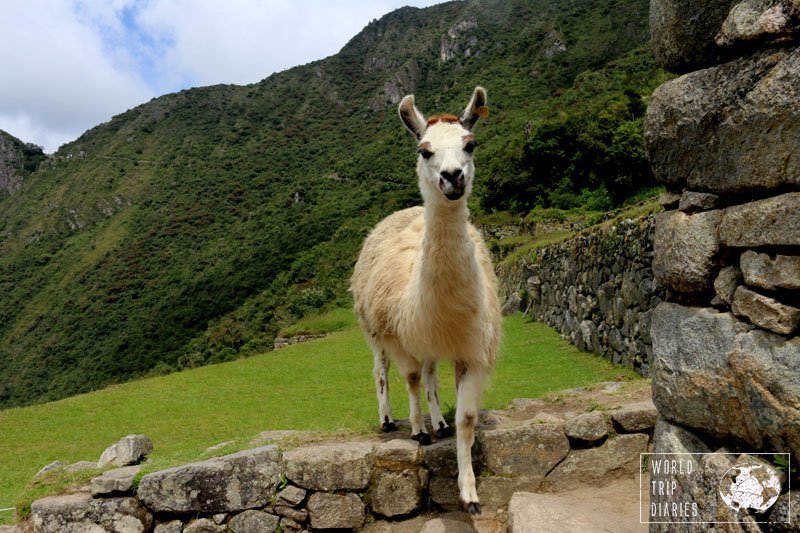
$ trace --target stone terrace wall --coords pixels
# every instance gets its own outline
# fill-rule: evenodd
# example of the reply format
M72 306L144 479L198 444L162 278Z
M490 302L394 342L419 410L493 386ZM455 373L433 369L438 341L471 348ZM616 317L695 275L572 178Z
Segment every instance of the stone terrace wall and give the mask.
M645 376L649 375L652 356L650 333L652 309L663 300L665 293L654 284L652 267L653 251L652 241L655 223L655 215L611 221L590 230L585 230L574 238L538 250L534 260L524 258L516 264L501 266L499 274L501 296L507 299L507 310L514 310L513 302L527 299L528 310L533 318L555 328L574 344L584 350L600 354L616 363L628 366Z
M646 120L645 142L655 176L674 194L665 200L669 210L657 216L653 267L657 283L668 288L667 301L658 306L653 315L653 397L662 417L656 429L656 452L706 452L718 450L790 452L795 460L800 452L800 227L800 3L796 0L759 0L703 2L692 0L651 0L651 25L654 53L663 66L686 74L663 85L653 93ZM702 519L741 522L726 525L726 531L758 531L763 516L733 511L718 499L717 491L703 486L699 478L718 479L731 465L723 460L704 459L697 466L704 474L682 487L670 500L678 501L692 495L700 499ZM773 506L787 516L790 500L796 500L800 493L786 494ZM798 528L800 505L792 502L793 525ZM651 531L671 530L672 524L653 525ZM685 526L680 531L699 530L706 526Z

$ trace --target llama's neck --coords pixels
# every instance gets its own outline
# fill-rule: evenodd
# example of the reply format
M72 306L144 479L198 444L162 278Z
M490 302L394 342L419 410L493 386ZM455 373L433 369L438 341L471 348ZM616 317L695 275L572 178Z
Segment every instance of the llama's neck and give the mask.
M468 223L469 211L465 202L432 202L425 205L425 233L423 239L420 259L412 275L419 295L423 295L428 302L437 306L448 300L472 299L479 283L478 264L475 255L475 245L470 236ZM467 303L453 301L457 306Z

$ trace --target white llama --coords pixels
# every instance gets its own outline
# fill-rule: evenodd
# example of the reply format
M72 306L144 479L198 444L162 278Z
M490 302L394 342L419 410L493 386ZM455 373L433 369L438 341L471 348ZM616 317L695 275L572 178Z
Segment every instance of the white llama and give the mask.
M374 372L382 431L396 431L389 404L387 372L392 357L405 381L409 397L412 438L425 445L431 442L422 417L419 400L419 381L424 381L432 425L438 438L452 436L452 431L442 416L438 399L437 360L444 359L454 362L457 392L456 411L458 482L462 507L475 515L481 511L470 457L484 382L494 366L500 337L501 317L496 288L496 279L488 251L478 231L470 224L467 203L474 175L473 153L476 143L471 131L480 116L487 116L486 91L478 86L460 118L452 115L437 115L426 120L414 105L414 95L407 95L399 105L400 118L417 139L417 172L424 205L396 212L380 222L366 239L351 280L355 311L374 354Z

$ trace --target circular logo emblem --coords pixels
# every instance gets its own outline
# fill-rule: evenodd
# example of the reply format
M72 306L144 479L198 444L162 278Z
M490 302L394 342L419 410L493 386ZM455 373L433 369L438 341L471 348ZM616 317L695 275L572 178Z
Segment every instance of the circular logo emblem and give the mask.
M781 481L775 473L759 464L752 464L748 465L739 465L729 468L721 479L719 486L719 492L724 502L732 509L738 510L752 509L757 512L763 512L770 508L780 496L781 490Z

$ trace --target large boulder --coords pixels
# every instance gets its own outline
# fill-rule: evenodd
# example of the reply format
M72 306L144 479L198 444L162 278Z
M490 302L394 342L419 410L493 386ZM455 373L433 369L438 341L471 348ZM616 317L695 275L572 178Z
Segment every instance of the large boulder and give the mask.
M800 308L784 304L770 297L740 286L735 291L732 309L733 313L746 318L755 325L773 332L785 335L790 335L800 328Z
M761 52L753 56L689 74L662 84L652 95L645 122L645 145L656 179L672 188L687 186L692 190L727 194L800 185L800 154L797 149L800 142L800 48L790 50L774 50Z
M63 496L48 497L35 501L31 506L31 521L36 533L79 533L101 531L117 533L144 533L150 531L153 525L153 517L137 499L128 497L124 498L93 499L89 493L79 493Z
M363 490L369 485L372 469L372 460L374 445L370 443L350 442L352 443L328 443L304 447L289 451L284 455L285 465L285 473L289 480L303 488L322 491L351 490Z
M740 266L742 275L746 284L771 290L790 289L796 290L800 289L800 256L791 256L778 254L773 257L767 254L748 250L740 255Z
M674 423L701 430L719 438L738 438L757 449L787 450L796 453L800 451L800 401L800 337L789 339L757 329L737 320L731 313L721 313L712 309L687 307L670 303L661 303L653 314L653 399L661 415Z
M784 194L770 198L730 207L725 210L719 226L719 235L721 244L733 248L773 246L797 246L800 242L800 192ZM800 177L800 166L797 170Z
M422 486L418 469L414 468L401 471L395 471L380 469L376 470L369 494L370 506L373 512L386 517L392 517L409 514L420 507L422 492Z
M270 445L152 473L141 478L137 494L140 500L154 512L173 513L201 512L206 513L221 513L265 506L275 494L282 468L280 454L276 445Z
M735 45L740 49L751 43L756 43L762 46L766 42L784 42L796 39L800 34L800 4L795 0L744 0L733 6L714 40L721 47Z
M311 527L319 529L350 528L358 528L364 525L366 515L364 504L356 494L348 493L342 495L320 492L316 492L310 498L307 506L309 514Z
M699 2L695 0L650 0L650 25L652 50L658 63L665 68L677 72L686 72L701 66L705 66L720 59L720 51L713 40L727 17L730 5L736 2L729 1Z

